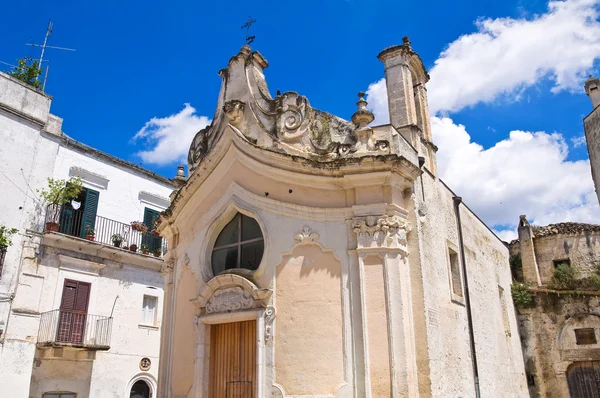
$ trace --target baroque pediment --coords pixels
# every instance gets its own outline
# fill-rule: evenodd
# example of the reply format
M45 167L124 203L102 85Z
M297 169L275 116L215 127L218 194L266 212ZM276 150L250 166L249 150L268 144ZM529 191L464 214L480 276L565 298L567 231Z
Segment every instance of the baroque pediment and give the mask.
M197 167L212 149L227 128L252 145L258 148L324 162L346 158L398 154L398 145L394 145L394 141L402 138L398 135L387 129L376 130L366 126L373 119L362 96L357 104L359 108L353 117L353 121L349 121L312 107L306 97L294 92L277 93L273 99L268 89L263 71L269 64L259 52L252 52L248 46L243 46L238 55L231 59L227 68L221 70L220 75L223 80L215 113L212 124L198 132L194 138L189 151L188 162L191 173Z

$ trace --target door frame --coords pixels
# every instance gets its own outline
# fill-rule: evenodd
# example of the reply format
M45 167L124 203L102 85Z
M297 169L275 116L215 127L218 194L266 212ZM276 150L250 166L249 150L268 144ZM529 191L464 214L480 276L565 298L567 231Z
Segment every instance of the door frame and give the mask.
M254 388L254 397L261 397L270 395L270 389L267 391L266 380L266 346L272 341L272 326L270 322L274 316L274 309L270 307L268 308L259 308L235 312L209 314L198 317L197 330L197 356L195 375L196 396L208 396L210 378L203 377L206 373L210 372L210 363L211 325L256 320L256 385Z

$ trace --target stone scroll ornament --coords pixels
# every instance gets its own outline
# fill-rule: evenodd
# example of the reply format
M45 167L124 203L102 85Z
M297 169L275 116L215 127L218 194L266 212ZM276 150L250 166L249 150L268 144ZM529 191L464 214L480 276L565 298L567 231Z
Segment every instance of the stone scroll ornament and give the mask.
M320 236L319 235L319 234L313 232L311 228L307 226L304 226L301 232L297 234L294 238L297 241L302 243L305 242L314 242L318 240Z
M381 216L374 216L358 217L353 220L353 230L357 237L357 246L359 249L370 248L390 248L405 249L407 241L407 234L410 230L409 222L398 216L390 216L385 215Z
M217 290L213 295L206 305L205 310L207 314L214 313L219 313L243 310L252 308L254 305L254 300L251 294L242 288L237 286L233 287L230 287Z

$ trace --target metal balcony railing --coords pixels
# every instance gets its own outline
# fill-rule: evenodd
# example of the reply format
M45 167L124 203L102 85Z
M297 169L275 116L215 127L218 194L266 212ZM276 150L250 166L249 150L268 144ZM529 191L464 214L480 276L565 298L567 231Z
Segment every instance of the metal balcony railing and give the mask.
M108 350L110 347L112 324L113 317L100 316L71 311L60 310L58 309L47 312L41 314L40 325L37 344L43 346L68 346L82 348L101 350Z
M45 226L48 222L57 224L58 232L64 234L94 241L107 245L118 247L129 250L133 244L137 247L137 251L141 252L143 247L146 247L151 256L156 250L160 250L160 256L165 255L167 248L167 244L166 240L154 234L152 230L152 226L148 226L149 231L144 233L133 229L131 225L96 215L95 218L85 214L83 210L76 210L71 208L66 205L61 207L57 211L51 204L46 211ZM87 233L93 230L93 236ZM121 238L121 241L116 240L117 236Z

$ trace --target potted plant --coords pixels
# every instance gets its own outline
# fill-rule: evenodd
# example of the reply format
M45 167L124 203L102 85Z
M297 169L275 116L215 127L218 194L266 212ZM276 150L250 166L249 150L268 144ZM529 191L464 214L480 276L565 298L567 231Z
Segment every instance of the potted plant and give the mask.
M85 230L85 236L87 240L94 241L95 235L95 229L89 225L86 225Z
M16 234L19 230L15 228L7 228L6 226L2 225L0 227L0 252L2 252L6 251L7 247L11 246L12 244L12 235Z
M157 248L153 250L153 253L154 257L161 257L159 256L163 253L162 252L161 248Z
M116 233L111 236L111 240L114 246L114 247L120 248L123 241L123 236L117 233Z
M62 206L78 196L83 188L82 182L80 178L70 177L69 180L48 178L48 185L47 187L37 191L42 199L47 203L47 210L45 230L58 232L59 228L59 219Z
M132 221L131 223L131 227L134 231L138 231L142 233L143 234L147 233L148 229L148 228L143 222L137 221Z
M141 247L142 253L146 255L149 254L149 245L145 243L142 243Z
M129 250L133 252L137 252L137 246L136 244L132 244L129 246Z

